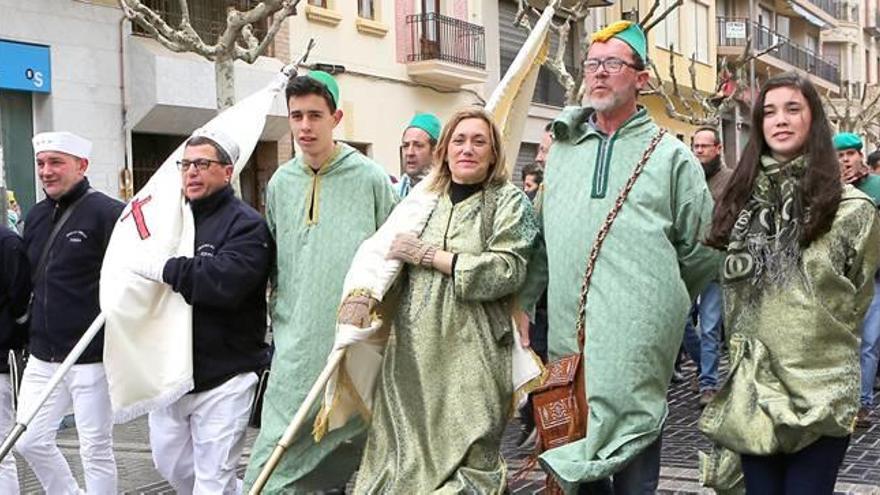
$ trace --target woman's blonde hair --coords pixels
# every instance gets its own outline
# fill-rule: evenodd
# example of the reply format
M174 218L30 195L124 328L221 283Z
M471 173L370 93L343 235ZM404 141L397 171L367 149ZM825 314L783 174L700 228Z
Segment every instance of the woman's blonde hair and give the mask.
M444 127L439 141L435 150L434 159L435 172L432 181L429 185L430 190L440 193L448 192L452 181L451 172L448 162L448 148L456 128L461 121L473 118L480 119L487 123L490 130L489 138L493 156L493 161L490 165L486 178L482 185L506 183L509 179L509 174L507 169L500 131L489 113L480 107L468 107L458 111L449 119Z

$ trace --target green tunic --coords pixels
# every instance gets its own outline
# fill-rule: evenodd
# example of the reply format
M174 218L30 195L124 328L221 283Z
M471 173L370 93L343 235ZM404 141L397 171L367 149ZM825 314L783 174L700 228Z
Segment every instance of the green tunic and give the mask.
M869 174L853 185L862 192L869 196L876 206L880 206L880 176Z
M432 269L408 265L399 282L400 301L383 363L366 450L357 479L355 493L445 493L503 493L506 483L506 469L500 454L501 438L511 410L512 395L511 360L512 344L511 295L521 287L537 228L529 201L519 189L510 184L493 187L496 206L491 236L484 243L481 225L492 216L484 216L483 208L492 201L493 193L479 192L453 206L448 195L441 196L420 239L438 248L458 254L452 277Z
M254 447L245 482L247 486L251 485L325 364L334 340L336 314L341 296L343 281L355 252L362 241L373 234L383 222L395 204L395 196L389 178L380 166L348 145L338 143L336 155L316 174L298 157L280 167L269 182L267 194L267 220L277 245L275 287L270 302L275 348L270 377L263 405L261 430ZM313 442L310 429L306 428L287 452L266 486L264 493L304 493L345 483L356 467L363 441L364 422L355 420L347 426L329 433L318 445ZM316 404L305 424L311 425L320 404ZM326 462L322 463L339 446L339 451Z
M676 354L681 344L686 315L694 297L719 272L720 253L701 244L710 224L713 204L701 166L683 143L668 134L662 139L631 192L605 242L595 268L586 310L585 371L589 412L585 439L545 452L540 458L543 467L556 475L570 491L579 483L605 478L618 470L659 437L667 412L666 394ZM578 300L590 248L611 207L658 128L641 108L609 138L590 126L590 109L568 108L553 124L555 139L549 155L540 216L546 249L538 254L520 298L524 308L532 307L544 286L548 287L549 349L550 359L577 352L576 327Z
M859 346L861 324L873 295L873 278L880 256L880 227L874 205L868 197L847 185L830 231L802 250L798 276L789 277L781 287L767 287L756 297L750 279L723 282L725 315L730 351L730 373L728 379L713 401L704 410L698 427L712 440L730 451L717 449L712 456L702 456L703 481L708 485L722 489L733 489L738 477L738 456L728 452L762 455L796 452L824 436L840 437L851 434L859 404L860 377Z

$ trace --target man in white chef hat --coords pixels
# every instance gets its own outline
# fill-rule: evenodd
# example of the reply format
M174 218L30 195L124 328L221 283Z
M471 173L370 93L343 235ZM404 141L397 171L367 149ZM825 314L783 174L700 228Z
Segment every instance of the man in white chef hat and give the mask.
M98 286L104 253L115 223L123 208L123 203L91 188L85 176L92 148L90 141L70 132L42 132L33 137L37 175L47 197L35 205L27 215L24 236L24 245L31 268L34 287L29 326L29 360L23 375L19 403L19 414L31 411L52 375L100 312ZM56 443L56 433L61 420L72 405L74 411L87 493L92 494L117 494L117 471L112 446L112 414L107 382L102 361L103 349L103 329L89 345L36 415L16 445L16 449L29 463L47 494L79 493L80 489Z

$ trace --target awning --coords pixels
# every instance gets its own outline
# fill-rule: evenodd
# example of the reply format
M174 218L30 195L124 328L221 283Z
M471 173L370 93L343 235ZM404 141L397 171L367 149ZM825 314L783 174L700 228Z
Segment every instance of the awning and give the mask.
M829 24L820 18L816 16L803 7L791 0L789 0L788 3L796 13L803 17L809 22L814 25L822 29L829 27Z

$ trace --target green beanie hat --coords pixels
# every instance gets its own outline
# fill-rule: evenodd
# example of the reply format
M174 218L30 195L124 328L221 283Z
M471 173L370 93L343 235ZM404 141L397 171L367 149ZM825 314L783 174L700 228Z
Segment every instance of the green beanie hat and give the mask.
M629 45L636 54L640 57L643 62L647 62L647 43L646 36L639 24L628 21L618 21L591 35L591 42L606 42L612 38L617 38Z
M332 75L326 72L317 70L312 70L306 75L326 87L332 98L334 106L339 107L339 87L337 82Z
M409 123L406 129L413 128L413 127L418 128L426 132L431 138L435 142L439 140L441 129L441 124L439 119L434 113L419 113L414 116Z
M837 151L840 151L850 149L854 149L857 151L861 151L863 147L863 142L859 136L850 132L843 132L835 135L833 139L833 143Z

